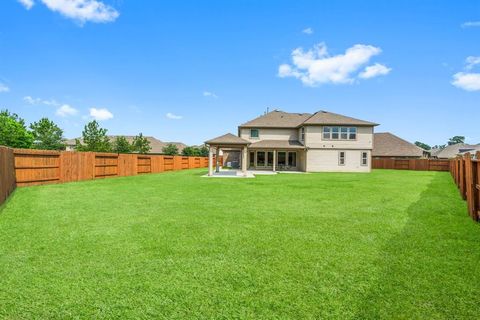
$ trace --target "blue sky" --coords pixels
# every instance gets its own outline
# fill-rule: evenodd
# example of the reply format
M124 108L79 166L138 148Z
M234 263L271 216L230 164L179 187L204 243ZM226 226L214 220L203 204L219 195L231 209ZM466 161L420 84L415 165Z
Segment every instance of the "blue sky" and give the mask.
M453 135L465 135L469 143L480 143L480 1L196 1L80 0L2 0L0 4L0 108L6 108L19 114L29 122L48 116L63 128L67 138L79 136L85 123L96 117L111 134L137 134L152 135L164 141L182 141L189 144L196 144L227 132L236 133L236 126L261 114L268 108L294 112L310 112L326 110L380 123L375 131L390 131L410 141L420 140L432 144L443 144Z

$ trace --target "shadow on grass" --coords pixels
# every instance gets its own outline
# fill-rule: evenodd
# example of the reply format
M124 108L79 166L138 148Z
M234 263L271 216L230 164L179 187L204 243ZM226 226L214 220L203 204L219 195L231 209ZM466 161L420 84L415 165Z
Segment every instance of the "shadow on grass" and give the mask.
M420 200L408 207L408 220L401 232L393 237L380 253L377 263L379 271L372 285L359 305L356 318L368 319L413 318L425 319L464 318L476 318L480 312L480 299L478 295L480 291L480 227L468 218L465 204L461 199L449 175L438 173L433 178L427 189L421 195Z

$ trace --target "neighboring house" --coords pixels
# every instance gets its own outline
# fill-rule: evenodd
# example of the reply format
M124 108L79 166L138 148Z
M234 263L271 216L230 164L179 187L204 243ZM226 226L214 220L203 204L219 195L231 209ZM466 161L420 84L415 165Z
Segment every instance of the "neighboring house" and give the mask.
M159 154L163 153L163 148L169 144L173 144L177 146L180 155L185 147L187 147L184 143L178 142L164 142L155 138L151 136L144 136L150 143L151 151L150 149L149 153L154 154ZM70 139L66 141L66 151L74 151L76 143L76 139ZM130 144L131 144L136 136L124 136ZM108 136L111 143L119 136ZM80 139L80 142L83 143L82 139Z
M423 149L389 132L383 133L375 133L373 146L372 157L377 159L388 158L409 158L414 159L425 158L429 158L430 154L429 151Z
M478 152L480 151L480 145L459 144L455 144L453 145L449 145L435 153L432 156L439 159L449 159L454 158L458 155L462 155L468 153L468 152L474 155Z
M313 114L305 113L291 113L275 110L243 124L238 127L238 136L227 134L205 142L210 148L210 156L213 157L213 150L230 150L237 150L242 169L245 173L247 168L263 170L285 170L315 172L327 171L338 172L369 172L371 168L371 154L373 146L373 134L376 123L361 120L325 111L320 111Z

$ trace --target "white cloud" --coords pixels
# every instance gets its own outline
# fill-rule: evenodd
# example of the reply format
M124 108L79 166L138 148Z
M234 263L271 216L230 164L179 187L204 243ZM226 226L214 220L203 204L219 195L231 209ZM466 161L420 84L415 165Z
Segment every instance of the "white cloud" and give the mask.
M34 1L32 0L18 0L18 2L22 4L27 10L30 10L34 5Z
M103 3L103 2L96 0L40 0L51 10L57 12L68 18L75 20L82 24L86 22L94 22L101 23L112 22L119 16L119 12L112 7Z
M169 119L178 120L183 118L182 116L176 115L172 113L167 113L166 116Z
M385 75L389 73L392 69L387 67L387 66L377 63L373 64L375 65L367 66L364 70L364 71L359 74L359 77L363 79L368 79L382 75Z
M475 66L479 64L480 64L480 57L472 56L468 56L466 60L466 69L469 70L470 70Z
M480 91L480 73L470 73L461 72L454 74L452 84L457 87L467 91Z
M462 24L463 29L464 28L471 27L480 27L480 21L469 21Z
M304 28L306 29L302 30L302 33L307 34L309 35L314 33L313 29L311 27L307 27L309 28Z
M103 120L107 120L113 118L113 114L108 110L105 108L98 108L100 109L94 108L90 108L89 111L90 116L96 120L102 121Z
M76 115L78 112L79 111L67 104L65 104L61 106L56 110L56 115L63 117L72 116Z
M46 100L39 98L34 98L30 96L26 96L22 99L29 104L33 105L37 105L42 104L50 106L58 106L61 104L54 100L55 99Z
M303 48L298 48L292 51L292 65L286 64L279 65L278 77L294 77L301 80L305 85L314 86L328 83L337 84L353 83L360 68L369 62L372 57L381 53L382 49L369 45L357 44L346 50L345 53L333 56L329 55L327 48L324 42L316 45L308 51L304 51Z
M0 83L0 93L2 93L9 92L10 90L10 88L6 85L2 83Z
M204 91L203 94L203 96L207 97L218 98L218 97L215 93L207 91Z

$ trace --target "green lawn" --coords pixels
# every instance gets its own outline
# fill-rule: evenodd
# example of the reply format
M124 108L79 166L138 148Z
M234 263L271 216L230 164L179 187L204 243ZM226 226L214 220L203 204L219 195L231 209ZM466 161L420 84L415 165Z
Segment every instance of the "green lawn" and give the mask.
M480 313L480 226L469 219L466 208L448 173L376 170L371 174L321 174L262 176L252 179L201 179L204 169L179 172L18 189L0 212L0 318L24 319L67 318L262 318L381 318L428 319L477 318Z

